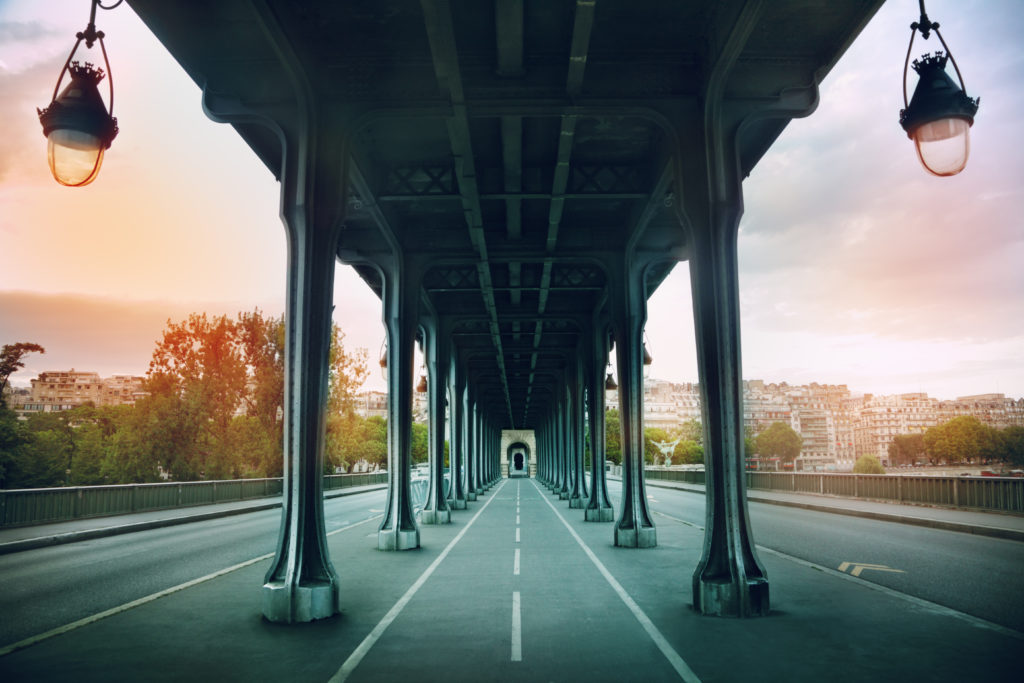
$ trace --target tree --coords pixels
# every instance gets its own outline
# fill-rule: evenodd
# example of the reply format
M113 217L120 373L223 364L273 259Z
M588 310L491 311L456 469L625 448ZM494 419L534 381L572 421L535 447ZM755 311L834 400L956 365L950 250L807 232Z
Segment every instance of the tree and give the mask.
M704 447L700 444L683 438L676 446L673 455L673 462L677 462L681 464L698 464L704 462Z
M776 457L785 462L792 462L800 454L802 446L802 437L786 423L777 421L770 425L755 438L757 451L761 457L769 458Z
M32 352L45 353L45 349L38 344L27 342L20 342L14 344L4 345L0 351L0 404L6 405L4 394L10 375L25 365L23 357Z
M923 432L914 434L903 434L895 436L888 448L889 461L891 465L912 465L926 457L925 441Z
M994 451L994 430L981 422L976 417L961 415L942 424L929 428L924 435L924 443L930 459L949 463L970 462L982 457L990 457Z
M16 477L15 469L22 454L22 449L29 440L22 423L18 421L15 413L6 407L4 403L0 401L0 488L15 488L12 477Z
M346 353L343 341L345 335L337 325L332 325L332 335L329 360L330 366L330 385L328 405L328 412L346 415L354 414L356 393L364 382L368 374L366 349L358 348L352 354Z
M853 473L858 474L885 474L885 469L874 455L863 455L856 460L853 469Z
M605 412L605 429L606 451L606 459L617 465L621 465L622 461L620 421L619 412L617 409L610 409Z
M1020 426L1010 426L1001 431L999 442L999 459L1011 465L1024 466L1024 427Z
M429 429L426 424L414 422L412 425L412 436L411 440L412 458L412 463L419 463L428 461L429 435Z
M669 438L668 432L664 429L656 427L649 427L644 429L644 454L645 464L649 465L658 464L663 464L663 457L659 448L655 445L655 441L665 442L674 440L674 438Z

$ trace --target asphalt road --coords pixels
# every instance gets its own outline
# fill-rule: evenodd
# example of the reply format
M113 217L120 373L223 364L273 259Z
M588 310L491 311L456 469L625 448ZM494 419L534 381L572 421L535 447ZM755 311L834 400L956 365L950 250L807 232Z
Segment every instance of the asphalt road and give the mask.
M281 511L272 510L0 556L0 647L273 551ZM858 580L869 581L1024 632L1024 585L1019 568L1024 567L1024 543L751 502L750 508L757 545L836 570L852 575L860 566ZM647 494L656 526L684 523L702 528L704 521L704 496L695 493L650 487ZM384 490L328 500L324 506L328 532L374 517L383 510ZM612 501L618 511L620 488L618 482L608 482ZM367 534L376 530L371 522ZM578 514L567 509L562 514Z
M749 507L756 545L852 575L861 564L858 579L871 582L1011 628L1024 632L1024 543L969 534L752 502ZM704 526L705 500L702 494L648 486L648 500L656 525L671 524L674 518L700 527ZM617 512L621 489L620 482L608 481L609 491Z
M0 556L0 647L274 551L281 515L279 508L200 522L14 553ZM386 490L325 500L325 519L328 532L378 515L383 510Z

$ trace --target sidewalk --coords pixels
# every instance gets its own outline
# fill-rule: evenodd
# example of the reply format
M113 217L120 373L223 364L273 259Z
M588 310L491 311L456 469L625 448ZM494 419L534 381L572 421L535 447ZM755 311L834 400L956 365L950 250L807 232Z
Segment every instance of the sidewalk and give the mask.
M817 511L975 534L1024 542L1024 516L999 513L845 498L816 494L783 492L747 489L747 497L749 502L787 506ZM647 479L645 485L687 491L704 495L704 486L693 484Z
M56 523L0 529L0 555L37 548L201 521L281 507L281 496L206 505L169 509L103 517L85 518ZM382 483L331 490L324 493L326 499L384 489L387 485Z

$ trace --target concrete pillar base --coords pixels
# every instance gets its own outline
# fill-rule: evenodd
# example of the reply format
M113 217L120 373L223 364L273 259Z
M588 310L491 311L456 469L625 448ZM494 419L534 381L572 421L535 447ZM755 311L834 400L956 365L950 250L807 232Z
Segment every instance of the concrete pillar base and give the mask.
M477 499L477 493L475 492L470 492L466 494L466 500L471 502L475 502Z
M282 623L301 623L330 617L339 612L339 603L338 586L330 581L309 581L291 589L282 582L271 582L264 585L262 591L262 614L268 621Z
M657 547L656 527L624 528L616 527L615 532L614 545L617 547L642 548Z
M734 582L727 580L701 580L695 576L693 590L695 602L694 606L697 611L704 615L746 618L753 617L766 616L770 613L769 584L766 579L758 578Z
M415 549L420 548L419 529L398 531L390 530L382 530L378 532L378 549L386 551L395 551Z
M570 495L568 491L559 491L557 493L559 500L565 500L569 499Z
M451 516L450 509L445 509L441 510L422 510L419 522L422 524L447 524L451 522Z
M569 509L584 509L587 503L587 500L581 496L574 497L569 497Z
M594 522L610 522L614 521L614 508L610 507L601 507L599 508L589 508L585 509L585 521Z
M450 509L457 510L463 510L467 507L465 499L448 499L448 505Z

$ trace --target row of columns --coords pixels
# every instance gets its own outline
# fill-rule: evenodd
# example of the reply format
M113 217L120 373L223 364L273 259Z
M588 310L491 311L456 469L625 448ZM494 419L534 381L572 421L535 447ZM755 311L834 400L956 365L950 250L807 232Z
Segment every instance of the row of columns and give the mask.
M578 347L569 355L564 371L556 377L558 389L549 413L537 430L538 480L573 509L583 509L586 522L615 522L615 512L607 491L605 466L606 454L605 431L605 366L610 347L609 329L613 329L618 358L620 413L622 436L623 494L614 531L614 545L624 547L652 547L656 545L656 532L647 509L643 475L642 380L642 325L635 336L624 332L630 331L626 324L609 325L599 318L584 323ZM584 451L590 448L590 482L587 486ZM638 434L639 439L629 437Z
M327 617L339 612L338 578L327 553L322 500L323 451L333 279L344 208L344 145L320 125L325 113L309 106L301 111L295 129L282 124L281 135L287 140L282 171L282 211L288 243L284 419L285 481L281 524L276 553L263 585L263 613L270 621L297 622ZM703 613L748 616L768 613L768 582L752 541L743 474L738 282L736 236L743 203L738 177L721 145L709 144L731 182L716 183L687 167L674 168L679 194L690 211L679 216L688 238L706 447L707 530L701 559L693 576L694 606ZM389 372L388 443L389 482L386 509L377 537L382 551L419 548L419 530L409 494L411 454L413 359L417 329L422 324L430 374L431 408L430 485L421 523L450 523L451 511L480 496L499 477L500 428L481 408L464 361L450 343L451 331L435 316L420 316L422 265L406 258L397 242L387 264L375 264L381 274ZM538 429L538 478L591 521L611 521L614 516L604 481L604 385L602 373L611 328L617 353L623 466L621 503L613 532L616 547L653 547L658 542L644 492L642 401L642 334L647 312L643 272L628 260L608 265L612 281L606 321L584 324L578 347L559 375L551 410ZM452 417L452 487L449 497L443 491L444 402L446 392ZM591 480L589 488L583 476L584 412L590 422ZM707 117L707 139L721 136L717 117ZM681 156L700 158L700 146Z

